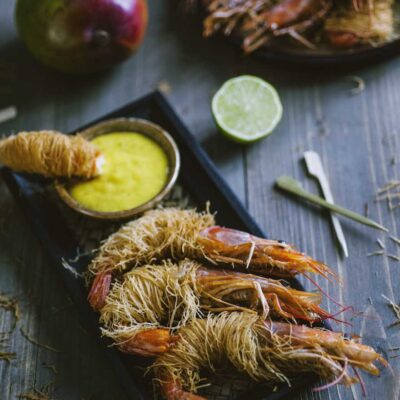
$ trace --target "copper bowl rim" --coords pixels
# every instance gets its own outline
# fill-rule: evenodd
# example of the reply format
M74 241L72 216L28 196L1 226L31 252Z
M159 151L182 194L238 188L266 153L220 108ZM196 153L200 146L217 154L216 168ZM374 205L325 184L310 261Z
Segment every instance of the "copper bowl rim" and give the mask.
M90 209L85 207L73 198L67 189L66 182L59 180L55 181L55 189L61 200L68 206L77 212L86 216L102 220L120 220L132 218L141 214L150 209L154 208L170 191L176 182L180 168L180 154L176 143L169 133L157 124L140 118L117 118L103 121L89 127L81 132L76 133L90 140L98 136L118 131L130 132L130 131L142 134L157 142L164 150L168 158L169 168L168 178L163 188L156 196L144 203L134 208L126 210L113 212L103 212Z

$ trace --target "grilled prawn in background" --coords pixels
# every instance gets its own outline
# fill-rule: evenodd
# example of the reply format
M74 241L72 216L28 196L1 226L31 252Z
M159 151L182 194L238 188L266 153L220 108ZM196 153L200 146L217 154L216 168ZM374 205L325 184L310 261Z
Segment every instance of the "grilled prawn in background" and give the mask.
M123 226L106 240L100 248L97 255L89 266L89 274L91 281L91 288L88 299L93 309L99 310L103 307L113 279L122 273L139 266L168 258L178 261L187 258L209 262L216 267L225 268L233 267L261 275L282 278L291 278L300 273L312 281L308 274L315 273L328 278L335 275L327 266L298 251L294 247L283 242L256 237L248 233L215 225L214 216L208 212L200 213L195 210L183 210L171 208L147 211L144 216Z
M188 0L188 5L192 7L199 2L206 10L207 15L204 20L203 27L203 33L206 38L219 32L227 36L235 36L241 38L243 50L248 54L263 46L271 43L279 37L291 37L308 48L315 48L325 39L334 47L352 47L362 44L374 45L386 42L390 39L393 33L393 0L265 0Z
M324 31L330 43L335 47L350 48L359 45L376 45L389 41L393 34L393 0L373 0L364 3L346 4L341 4L329 15L324 24Z

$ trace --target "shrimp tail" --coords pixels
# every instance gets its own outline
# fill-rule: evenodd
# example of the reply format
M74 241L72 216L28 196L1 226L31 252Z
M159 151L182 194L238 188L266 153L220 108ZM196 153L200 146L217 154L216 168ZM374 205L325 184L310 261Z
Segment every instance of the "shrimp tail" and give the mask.
M199 396L189 392L183 390L181 382L177 379L172 378L166 378L160 379L160 389L166 400L206 400L206 398Z
M205 255L211 262L233 264L231 265L247 268L250 272L286 278L295 276L297 274L303 274L310 272L318 274L328 279L331 277L337 278L333 271L325 264L315 260L303 253L299 252L292 246L280 241L266 239L257 237L245 232L218 226L213 226L200 231L200 241L202 244Z
M129 354L134 354L146 357L154 357L166 352L179 340L179 336L175 335L171 335L169 329L161 328L154 329L147 329L137 333L132 337L118 345L119 349L123 352Z
M100 311L103 306L105 305L105 301L108 294L110 290L112 279L112 272L104 272L104 273L97 274L93 280L90 291L88 297L88 301L91 307L96 311Z

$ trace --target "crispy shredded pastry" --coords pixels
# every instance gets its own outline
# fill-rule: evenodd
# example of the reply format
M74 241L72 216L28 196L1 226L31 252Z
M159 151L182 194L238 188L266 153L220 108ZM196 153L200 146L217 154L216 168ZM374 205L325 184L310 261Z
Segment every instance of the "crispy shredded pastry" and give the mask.
M139 331L162 326L170 328L177 328L185 324L190 320L201 315L199 300L194 289L196 285L196 270L200 267L197 263L186 259L179 266L167 261L160 265L149 265L135 269L124 275L123 282L115 282L106 299L105 305L101 310L101 316L100 320L104 326L102 330L104 335L110 337L119 344L134 337Z
M318 321L331 316L317 305L321 299L320 294L304 292L285 287L280 281L229 271L210 269L195 261L187 259L175 264L171 261L165 261L159 265L148 265L133 269L115 282L105 300L105 304L100 311L103 333L119 344L129 340L133 341L136 334L143 330L162 327L176 329L206 312L242 311L262 314L265 318L269 315L293 321L298 320Z
M100 248L98 254L89 266L89 270L93 275L113 270L124 271L130 268L145 264L149 264L161 259L170 257L175 258L194 258L203 252L198 240L199 233L204 229L215 224L214 216L208 212L198 213L195 209L185 210L170 208L148 211L144 216L125 225L106 240Z
M355 39L360 43L378 44L389 41L393 33L393 1L389 0L376 0L371 2L371 6L357 11L351 6L347 8L339 8L326 19L324 29L328 34L338 33L344 33L354 35Z
M30 173L34 173L42 175L46 177L73 177L90 178L96 176L100 171L102 157L98 149L88 141L79 136L70 136L54 131L38 131L36 132L23 132L9 137L0 141L0 161L5 165L16 171Z
M375 375L379 374L379 369L373 364L376 360L387 366L386 361L370 347L358 343L354 340L344 338L343 334L284 323L260 320L257 315L233 312L210 315L204 319L197 319L179 330L180 339L169 351L159 357L151 368L164 390L171 390L171 384L192 392L197 390L201 381L200 372L205 369L217 374L231 370L247 375L256 381L264 381L271 385L284 382L290 383L289 378L301 372L313 372L321 377L341 381L346 384L357 382L357 378L350 375L347 366L359 367Z

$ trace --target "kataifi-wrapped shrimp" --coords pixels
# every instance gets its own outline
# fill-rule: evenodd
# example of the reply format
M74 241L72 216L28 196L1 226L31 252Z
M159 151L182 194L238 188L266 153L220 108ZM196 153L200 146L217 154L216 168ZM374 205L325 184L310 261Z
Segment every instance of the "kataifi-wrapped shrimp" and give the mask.
M200 213L195 210L184 210L172 208L147 211L142 217L123 226L106 240L100 248L98 253L89 266L89 272L94 277L89 295L89 301L94 309L100 309L109 290L113 274L125 271L138 266L151 263L166 258L177 260L189 258L207 261L217 266L222 265L239 267L258 274L277 277L289 278L299 274L316 273L326 277L335 275L327 266L298 251L293 247L283 242L259 238L248 233L215 225L214 216L208 212Z
M329 41L334 47L349 48L364 44L375 45L389 41L393 34L394 19L393 18L393 0L370 0L356 9L350 4L346 6L340 6L331 14L327 18L324 25L324 31Z
M105 300L105 304L100 311L100 320L103 325L103 333L114 340L121 350L128 353L150 356L164 351L164 345L159 348L152 338L158 338L160 331L166 338L171 328L171 341L164 341L169 345L175 342L174 331L188 322L209 312L240 311L261 314L265 320L268 316L293 322L304 321L314 323L334 317L318 306L321 300L320 293L309 293L284 286L280 281L227 270L217 270L206 267L195 261L186 259L176 264L168 260L160 265L149 265L136 268L125 274L120 281L115 282Z
M86 179L91 178L101 173L102 166L104 162L104 157L94 145L82 137L78 136L72 136L53 131L37 131L33 132L22 132L16 135L13 135L0 141L0 162L12 169L18 172L34 173L53 178L65 177L66 178L77 177Z
M313 373L332 382L320 389L339 383L349 385L357 382L359 378L350 374L349 368L358 368L377 376L380 371L374 363L379 362L386 366L386 361L371 347L361 344L354 340L345 338L342 334L303 326L261 319L255 314L234 312L210 315L203 319L196 319L179 330L179 335L174 346L158 357L152 368L165 398L169 400L191 400L204 398L191 394L198 389L200 381L204 382L200 375L201 371L207 370L213 373L227 373L235 371L256 381L274 385L281 383L289 384L292 377L305 372Z

